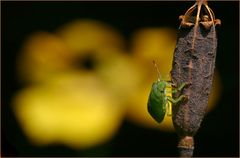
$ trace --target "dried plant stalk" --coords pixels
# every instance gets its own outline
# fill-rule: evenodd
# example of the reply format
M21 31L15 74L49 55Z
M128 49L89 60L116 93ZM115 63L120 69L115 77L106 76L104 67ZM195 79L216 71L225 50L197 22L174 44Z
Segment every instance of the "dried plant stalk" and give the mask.
M175 85L179 86L183 83L189 83L190 85L181 92L183 93L174 94L175 99L176 98L183 94L184 95L188 96L188 101L182 104L173 107L173 118L172 118L174 126L179 136L179 142L178 147L180 152L180 156L188 157L193 155L194 143L193 135L195 135L199 128L205 113L208 103L209 94L211 89L214 71L216 54L217 42L215 27L216 25L220 24L220 20L215 19L213 11L208 6L206 1L197 1L192 7L188 9L184 16L178 17L182 20L179 31L178 40L174 54L173 65L171 73L172 81Z

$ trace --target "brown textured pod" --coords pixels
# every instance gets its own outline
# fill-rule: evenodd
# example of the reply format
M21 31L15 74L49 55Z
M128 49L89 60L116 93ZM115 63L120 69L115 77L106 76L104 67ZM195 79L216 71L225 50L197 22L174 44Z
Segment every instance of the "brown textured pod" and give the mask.
M215 20L213 12L208 6L206 1L197 1L185 14L184 16L180 16L181 21L181 25L179 30L178 39L174 54L173 65L171 73L172 81L175 85L179 86L183 83L189 83L191 86L186 87L182 92L174 95L175 98L183 94L184 95L188 96L188 101L182 104L173 107L173 117L172 117L174 126L180 138L179 142L178 147L180 151L180 156L192 156L194 147L194 142L193 137L199 129L207 107L209 95L212 85L215 64L217 41L215 27L218 24L220 24L220 20Z

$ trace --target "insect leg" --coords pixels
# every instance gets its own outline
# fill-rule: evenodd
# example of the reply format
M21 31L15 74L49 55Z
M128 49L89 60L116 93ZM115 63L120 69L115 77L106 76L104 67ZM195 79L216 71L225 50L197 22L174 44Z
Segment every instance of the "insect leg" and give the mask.
M179 91L180 91L189 84L185 83L182 83L177 89Z
M168 100L174 105L176 105L180 103L185 102L188 100L188 96L184 95L182 95L176 99L174 99L171 97L167 97Z
M172 116L172 106L170 102L167 102L167 116Z
M178 90L174 89L172 89L171 93L173 94L178 92Z
M171 97L167 96L167 100L171 102L171 103L175 105L177 102L176 100Z
M176 87L176 84L172 83L172 81L166 81L167 85L170 86Z
M191 83L183 83L176 89L174 89L173 88L172 93L177 93L177 92L182 90L182 89L187 87L191 85Z

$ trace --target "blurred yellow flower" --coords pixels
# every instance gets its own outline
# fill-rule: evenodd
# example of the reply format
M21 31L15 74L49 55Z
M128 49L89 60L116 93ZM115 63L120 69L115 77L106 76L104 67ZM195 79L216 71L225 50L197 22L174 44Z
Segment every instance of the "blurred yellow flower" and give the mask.
M43 85L38 85L26 88L18 93L14 99L16 116L17 116L24 130L31 141L38 145L41 145L58 142L66 144L74 148L87 148L104 142L110 139L117 130L123 118L123 108L116 102L111 98L113 98L110 92L102 85L94 74L90 74L73 72L71 73L66 73L56 76Z
M17 67L19 74L20 78L24 81L37 82L46 80L46 76L47 77L56 73L60 72L65 71L70 68L72 59L73 58L70 51L67 47L62 39L50 33L44 32L37 32L33 34L26 40L26 41L23 47L19 56Z
M98 73L102 80L105 84L117 97L116 102L121 102L125 105L131 98L129 97L132 95L139 92L136 91L141 84L141 82L144 76L143 75L142 70L140 66L134 62L132 62L132 59L126 53L119 51L118 52L118 53L111 54L105 57L101 62L97 68L96 73Z
M103 143L111 139L118 130L125 116L131 121L148 128L156 128L165 131L174 131L171 117L165 117L163 123L157 124L147 112L147 102L152 84L157 78L157 73L152 63L153 59L157 62L163 79L170 80L169 74L171 69L173 54L176 42L176 31L169 28L144 28L135 32L132 38L130 51L126 51L124 38L113 28L104 23L88 19L84 19L71 22L61 27L53 34L45 32L39 32L34 34L28 39L24 45L18 60L18 69L22 80L31 84L18 92L13 99L15 113L26 135L34 144L41 145L53 143L62 143L74 148L89 148ZM213 88L210 98L209 110L211 110L217 101L221 90L219 77L216 73ZM91 68L87 68L83 64L89 64Z
M86 19L82 19L80 20L76 20L66 24L58 29L56 33L57 33L58 36L62 37L62 38L67 46L74 52L74 56L76 56L79 58L83 57L90 54L97 55L95 56L100 57L102 55L106 57L106 52L103 51L100 53L99 50L109 50L113 49L115 50L124 49L125 45L124 40L121 34L120 34L112 27L102 22L96 21L97 20ZM95 53L98 52L98 54Z
M13 101L15 111L16 115L26 134L34 144L42 145L56 142L62 143L75 148L88 148L102 143L107 141L114 135L121 124L125 112L124 107L117 99L121 93L113 93L111 88L115 86L115 82L109 82L109 76L111 80L115 79L111 76L103 75L102 71L97 72L95 67L91 70L86 70L83 66L79 68L76 64L82 65L90 55L90 59L97 66L106 68L102 60L110 54L117 53L119 58L124 58L124 61L128 60L127 65L123 63L119 62L116 71L125 70L129 64L129 59L121 56L124 42L120 34L106 24L92 20L78 20L59 28L56 35L45 32L39 32L34 34L27 39L18 60L18 69L23 81L28 82L32 82L31 86L19 91ZM123 82L128 84L132 80L128 78ZM129 71L123 71L128 77ZM117 88L123 89L120 84ZM131 69L131 73L136 72ZM111 83L109 88L107 83Z
M160 64L159 67L160 72L164 75L168 75L171 70L172 65L173 53L176 43L176 32L174 29L166 28L162 28L156 27L158 28L144 28L139 30L134 33L132 38L131 45L131 50L134 56L134 59L148 67L148 71L153 69L152 61L155 60ZM168 79L170 79L169 76Z

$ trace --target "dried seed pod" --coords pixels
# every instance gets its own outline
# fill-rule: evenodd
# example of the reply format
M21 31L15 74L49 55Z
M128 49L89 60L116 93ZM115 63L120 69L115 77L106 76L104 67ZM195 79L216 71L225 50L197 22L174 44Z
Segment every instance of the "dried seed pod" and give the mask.
M180 150L180 156L192 156L193 151L194 147L194 143L193 136L195 135L199 128L205 113L208 103L209 94L211 89L214 71L216 54L217 42L215 27L218 24L220 24L220 20L215 20L214 14L212 10L208 6L206 1L197 1L192 7L188 9L184 16L180 16L181 22L178 38L177 44L175 49L173 62L171 74L172 78L172 82L178 86L184 83L190 83L191 85L187 88L183 90L181 94L174 94L174 97L178 97L183 94L188 96L189 98L188 102L173 107L173 123L176 130L180 138L178 146ZM195 21L191 20L195 18Z

